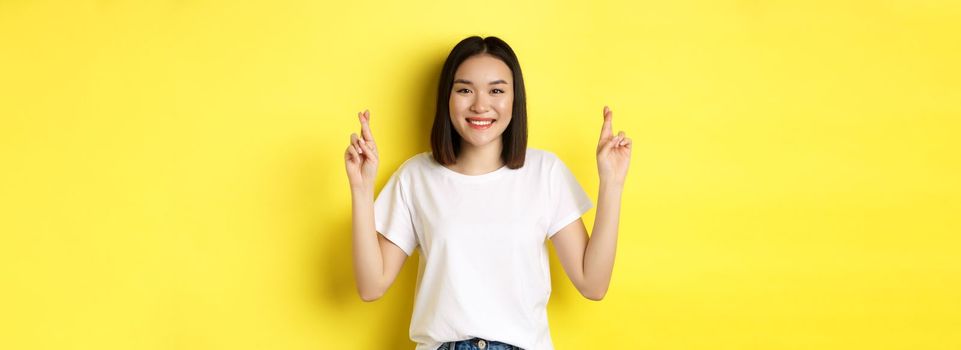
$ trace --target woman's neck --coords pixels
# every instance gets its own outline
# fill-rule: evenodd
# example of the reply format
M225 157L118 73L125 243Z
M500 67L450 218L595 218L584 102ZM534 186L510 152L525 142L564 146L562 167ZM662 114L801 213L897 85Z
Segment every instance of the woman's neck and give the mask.
M502 147L502 139L498 139L480 147L472 145L466 142L462 142L460 153L457 158L457 163L447 167L452 170L467 175L480 175L492 172L504 166L504 163L501 158Z

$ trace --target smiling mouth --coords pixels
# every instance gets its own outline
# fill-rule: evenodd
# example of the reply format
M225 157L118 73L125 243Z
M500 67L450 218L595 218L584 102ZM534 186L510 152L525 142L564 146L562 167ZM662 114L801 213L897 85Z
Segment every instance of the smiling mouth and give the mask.
M483 130L490 129L497 120L490 118L466 118L467 122L472 129Z
M497 121L496 120L490 119L485 120L479 119L467 119L468 123L472 125L481 126L487 126L492 124Z

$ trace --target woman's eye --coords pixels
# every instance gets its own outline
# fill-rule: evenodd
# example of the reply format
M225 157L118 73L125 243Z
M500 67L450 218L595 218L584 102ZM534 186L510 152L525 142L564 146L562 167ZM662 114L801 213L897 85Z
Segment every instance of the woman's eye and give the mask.
M500 89L493 89L492 92L493 93L497 94L504 93L504 91Z
M463 88L458 90L455 92L462 93L470 93L470 90L466 89L467 88Z

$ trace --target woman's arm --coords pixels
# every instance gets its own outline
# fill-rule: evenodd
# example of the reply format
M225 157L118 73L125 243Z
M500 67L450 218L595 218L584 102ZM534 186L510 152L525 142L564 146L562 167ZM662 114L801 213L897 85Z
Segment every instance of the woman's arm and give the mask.
M558 257L568 276L581 294L592 300L600 300L605 296L610 284L615 258L622 193L630 158L632 141L622 131L615 137L612 132L612 112L605 106L604 113L604 121L597 150L597 156L600 179L598 202L592 234L589 238L584 223L579 219L569 224L551 237Z
M353 259L355 279L361 299L368 302L379 299L391 286L406 260L407 256L403 250L375 231L374 222L373 197L373 190L360 188L352 189L352 213Z
M361 124L362 139L355 134L351 134L351 144L345 152L345 165L350 185L352 200L352 225L354 274L361 300L372 301L379 299L391 285L402 267L407 257L405 252L375 231L374 216L374 182L379 161L379 154L369 127L369 111L357 114Z
M598 196L598 204L592 234L589 238L584 222L580 218L558 231L551 239L563 268L579 292L585 297L592 300L600 300L605 296L610 284L615 258L619 219L621 195L622 191L620 186L601 183Z

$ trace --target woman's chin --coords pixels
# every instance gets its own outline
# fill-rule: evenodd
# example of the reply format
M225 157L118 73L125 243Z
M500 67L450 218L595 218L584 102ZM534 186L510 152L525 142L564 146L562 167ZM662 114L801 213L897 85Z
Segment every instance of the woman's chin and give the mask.
M488 138L477 140L479 139L472 139L464 138L463 141L464 143L469 145L474 148L479 148L491 145L499 139L497 138Z

